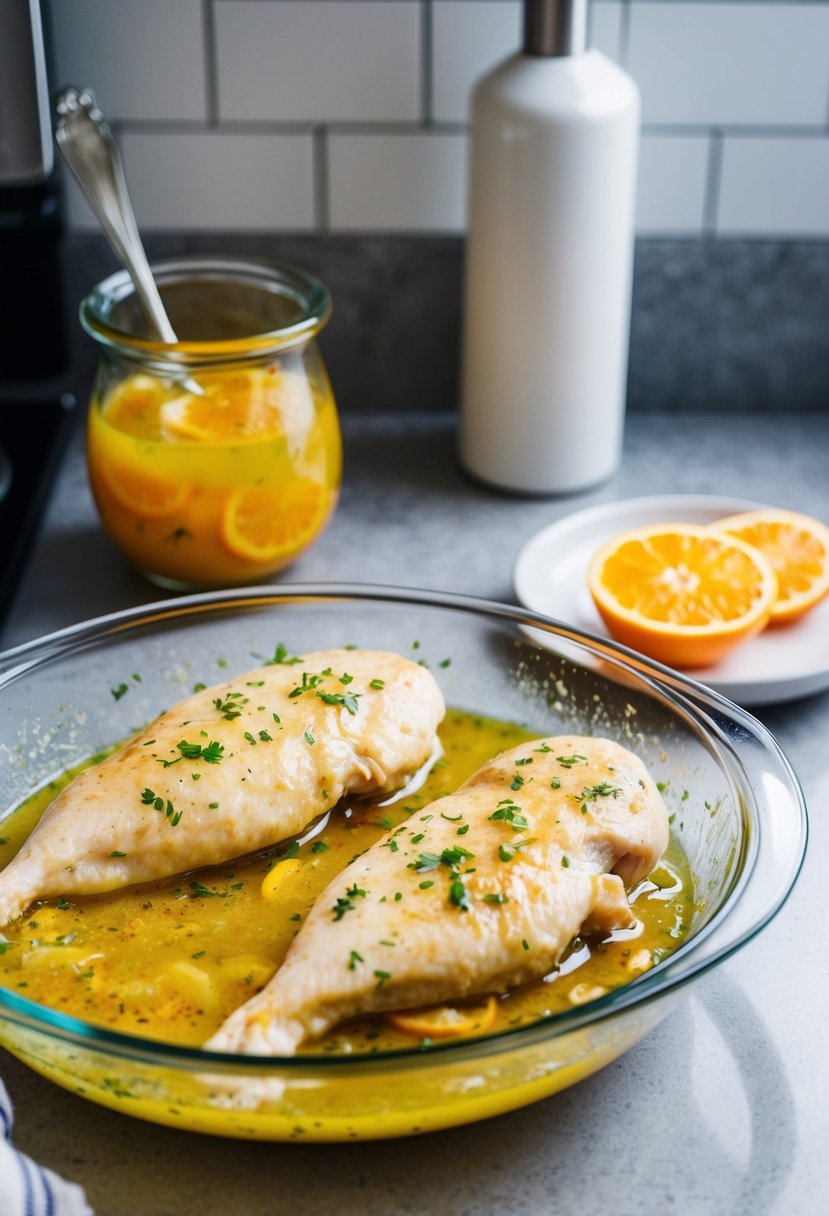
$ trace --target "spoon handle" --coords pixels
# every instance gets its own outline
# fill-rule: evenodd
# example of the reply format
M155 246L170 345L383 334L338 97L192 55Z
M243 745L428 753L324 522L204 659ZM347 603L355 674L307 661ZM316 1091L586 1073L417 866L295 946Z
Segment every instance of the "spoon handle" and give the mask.
M128 193L118 148L90 89L66 88L57 99L56 141L67 163L77 179L117 255L132 277L136 291L163 343L176 344L178 340L164 308L141 241Z

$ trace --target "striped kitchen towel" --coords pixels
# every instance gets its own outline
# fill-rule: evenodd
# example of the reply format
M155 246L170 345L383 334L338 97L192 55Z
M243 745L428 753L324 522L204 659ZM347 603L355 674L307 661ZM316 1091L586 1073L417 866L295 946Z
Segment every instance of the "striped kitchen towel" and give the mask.
M12 1107L5 1087L0 1079L0 1213L4 1216L94 1216L81 1187L65 1181L49 1169L39 1165L11 1145L13 1116Z

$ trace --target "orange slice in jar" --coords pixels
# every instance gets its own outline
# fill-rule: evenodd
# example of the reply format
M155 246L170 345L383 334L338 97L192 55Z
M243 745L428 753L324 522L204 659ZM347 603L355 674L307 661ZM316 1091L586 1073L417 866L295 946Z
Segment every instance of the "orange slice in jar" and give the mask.
M387 1024L395 1029L418 1038L443 1039L483 1033L491 1028L495 1021L497 1010L497 1000L495 996L490 996L481 1001L447 1004L414 1010L389 1012L384 1015Z
M311 543L322 530L333 504L333 492L321 483L308 478L297 477L283 485L238 487L228 498L222 517L221 534L224 544L234 555L250 562L274 562L295 556Z
M768 622L777 594L777 578L768 559L757 549L738 538L710 527L679 523L649 525L616 535L594 554L588 568L587 582L596 607L611 634L619 641L665 664L687 669L717 663L734 647L760 632Z
M232 444L274 438L285 431L287 422L296 411L294 399L299 385L307 397L308 417L313 417L313 402L309 388L301 377L286 377L274 363L270 368L208 375L198 378L205 391L202 396L185 393L163 403L159 414L162 427L172 435L199 442Z
M105 400L104 409L107 423L119 431L142 438L157 438L159 409L168 389L161 380L143 373L139 373L123 380Z
M762 551L770 561L778 580L778 597L771 609L770 624L782 624L797 619L819 603L829 592L829 528L814 518L796 512L773 508L763 508L730 516L716 522L716 529L738 537Z
M150 474L137 466L109 463L101 468L101 473L112 496L122 505L138 516L145 518L162 518L178 512L189 500L193 493L193 487L186 483L177 482Z

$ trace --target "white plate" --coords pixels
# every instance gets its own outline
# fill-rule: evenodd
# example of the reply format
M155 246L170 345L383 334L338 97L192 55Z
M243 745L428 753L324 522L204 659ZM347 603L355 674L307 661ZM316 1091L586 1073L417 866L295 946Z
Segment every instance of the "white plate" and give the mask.
M525 607L605 637L611 637L594 606L586 584L587 565L595 549L617 532L652 523L669 522L710 523L728 514L753 509L766 505L746 500L712 496L662 495L608 502L562 518L533 536L520 552L514 568L514 587L519 602ZM793 625L768 630L737 649L714 667L695 670L689 675L742 705L756 705L780 702L815 693L829 687L829 598Z

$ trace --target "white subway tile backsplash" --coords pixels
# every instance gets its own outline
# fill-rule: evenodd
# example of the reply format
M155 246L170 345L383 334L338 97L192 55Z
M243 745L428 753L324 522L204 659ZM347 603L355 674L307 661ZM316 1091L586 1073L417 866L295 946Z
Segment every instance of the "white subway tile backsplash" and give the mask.
M477 0L436 0L433 9L432 39L433 43L432 77L433 87L433 117L436 121L467 122L470 93L476 79L496 64L518 49L521 41L522 7L520 0L493 0L484 4Z
M724 235L772 235L790 237L829 237L829 136L818 137L772 137L728 136L724 141L717 231Z
M646 134L641 138L636 220L637 232L641 235L678 235L701 236L703 229L710 138L706 135L665 136Z
M91 86L119 134L140 224L145 228L448 232L464 231L468 103L475 80L521 46L523 0L43 0L50 6L54 48L53 91L68 83ZM628 68L640 87L644 104L636 230L642 235L772 235L829 236L829 0L589 0L588 41ZM69 219L77 227L96 224L73 181L68 181Z
M729 3L634 0L631 6L628 67L643 92L643 121L650 123L748 124L825 124L829 99L829 6L823 3Z
M312 182L313 166L312 135L284 134L156 133L124 133L120 140L126 176L138 223L141 229L200 230L210 229L289 230L299 231L311 229L314 219ZM97 223L75 190L70 199L70 218L76 227L86 227Z
M420 6L416 0L397 0L393 3L370 0L217 0L215 7L219 109L221 120L249 120L282 122L417 121L420 116Z
M51 13L55 51L54 90L69 85L91 88L108 119L119 120L205 120L207 108L201 0L71 0L52 0Z
M522 36L523 5L520 0L436 0L433 6L432 31L433 54L432 59L433 119L439 122L467 122L469 114L469 101L472 88L477 79L496 64L520 48ZM616 60L619 56L622 3L618 0L594 0L589 11L588 42Z
M434 131L429 133L371 134L331 134L329 141L330 224L333 231L461 232L465 223L466 137L461 134Z
M604 53L618 62L621 56L622 16L624 4L619 0L593 0L588 13L588 44Z

